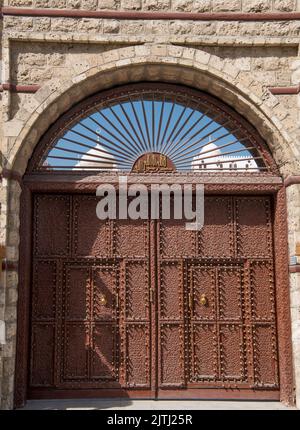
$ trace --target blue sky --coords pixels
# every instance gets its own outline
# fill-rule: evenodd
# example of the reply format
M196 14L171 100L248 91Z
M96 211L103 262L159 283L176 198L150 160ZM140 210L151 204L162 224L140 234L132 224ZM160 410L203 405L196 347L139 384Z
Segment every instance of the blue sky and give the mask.
M98 141L107 154L103 155L108 158L114 157L118 168L129 170L136 159L145 152L157 151L168 155L175 164L178 170L189 170L191 162L194 156L206 150L205 145L212 140L219 147L231 143L231 145L220 149L221 153L237 151L236 156L251 157L250 153L244 147L226 128L219 125L215 116L211 117L204 112L172 101L152 100L142 100L129 101L102 108L82 119L60 138L48 155L47 163L58 168L65 166L71 169L84 155L90 148L95 148ZM211 157L214 153L206 153L206 157ZM52 157L65 157L74 159L61 159Z

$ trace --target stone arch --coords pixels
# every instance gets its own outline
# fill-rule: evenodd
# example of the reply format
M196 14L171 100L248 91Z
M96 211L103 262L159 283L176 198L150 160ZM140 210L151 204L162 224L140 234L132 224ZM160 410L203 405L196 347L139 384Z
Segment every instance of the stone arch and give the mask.
M23 106L16 116L16 120L21 121L23 125L7 156L7 167L23 175L26 169L27 163L37 143L49 126L71 107L93 93L118 85L132 82L145 81L160 81L186 85L206 91L226 102L252 123L269 145L275 160L281 169L282 174L294 173L295 168L291 163L297 151L284 123L277 118L274 111L279 102L276 97L270 95L266 103L261 99L249 88L245 86L239 70L229 64L216 62L211 55L196 49L161 45L154 46L139 46L109 51L99 56L98 64L93 64L90 68L69 80L62 81L54 80L45 85L33 96L32 100ZM254 82L253 84L261 93L265 90L260 82Z
M163 46L141 46L117 49L100 55L97 64L91 64L90 68L68 80L60 81L55 79L42 87L18 113L15 119L20 125L20 131L7 154L7 163L5 167L21 175L25 173L28 161L41 137L54 122L70 108L92 94L111 87L127 83L142 81L157 81L181 84L206 91L221 99L235 109L255 127L268 144L275 160L281 169L283 175L295 172L296 167L290 164L295 157L296 151L284 121L280 121L275 114L275 108L279 103L275 96L269 96L267 103L261 99L244 83L239 70L226 63L214 62L212 56L197 49L161 45ZM6 196L10 190L7 205L7 212L3 211L4 222L8 224L6 242L9 252L9 259L18 262L19 230L19 198L21 189L15 180L5 185ZM18 283L16 272L13 276L7 277L7 288ZM262 94L265 90L259 82L254 82L255 86ZM10 220L8 214L13 214Z

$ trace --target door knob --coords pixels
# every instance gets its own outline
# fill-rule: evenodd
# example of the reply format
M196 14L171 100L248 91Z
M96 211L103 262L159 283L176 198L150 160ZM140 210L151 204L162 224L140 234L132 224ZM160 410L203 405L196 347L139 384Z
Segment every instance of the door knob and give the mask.
M208 302L207 298L205 294L202 294L200 298L200 303L202 306L206 306L208 303Z
M107 302L106 296L104 294L100 294L99 301L101 306L106 306Z

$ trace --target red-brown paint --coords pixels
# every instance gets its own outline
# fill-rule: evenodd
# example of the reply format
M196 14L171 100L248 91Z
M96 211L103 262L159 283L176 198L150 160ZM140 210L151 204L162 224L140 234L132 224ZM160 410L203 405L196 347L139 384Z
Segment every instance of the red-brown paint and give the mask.
M300 184L300 176L298 175L290 175L285 179L284 184L287 189L290 186Z
M274 95L295 95L299 94L300 90L300 85L296 85L298 86L284 87L269 87L269 91Z
M42 87L39 85L23 85L7 83L5 83L0 85L0 92L7 91L13 92L16 93L35 93Z
M0 179L2 182L2 178L10 180L14 180L21 184L22 182L22 175L19 173L15 171L9 169L3 168L0 175Z
M196 13L190 12L138 12L114 11L110 10L104 11L77 10L73 9L58 9L28 8L6 7L2 7L1 13L4 18L6 15L15 16L63 17L78 18L99 18L127 20L183 20L206 21L279 21L300 20L300 12L294 12L254 13L228 12L221 13L215 12Z

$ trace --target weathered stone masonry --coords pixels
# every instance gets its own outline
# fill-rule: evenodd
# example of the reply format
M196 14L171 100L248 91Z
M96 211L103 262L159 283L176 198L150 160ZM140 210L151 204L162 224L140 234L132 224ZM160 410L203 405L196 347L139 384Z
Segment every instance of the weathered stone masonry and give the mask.
M119 84L140 81L161 81L183 83L209 92L221 98L247 118L267 141L284 178L300 175L300 95L298 90L300 81L300 19L292 14L300 11L300 1L213 0L9 0L0 2L1 7L27 8L36 11L40 9L77 11L154 12L151 19L125 18L120 15L113 18L91 17L39 16L3 14L1 25L3 29L1 42L2 84L0 108L1 168L14 172L14 175L3 172L0 195L1 203L1 223L0 244L5 246L6 260L14 264L2 274L0 288L0 320L6 321L5 344L0 346L0 397L2 410L13 407L18 278L17 270L19 237L20 207L19 200L21 188L17 178L25 172L28 160L39 139L52 123L71 106L93 93ZM290 278L293 354L297 401L300 406L300 273L291 273ZM300 184L294 184L287 188L290 257L297 255L296 245L300 243ZM208 18L197 21L164 17L157 20L155 14L161 12L230 13L230 20ZM263 17L262 13L291 13L289 19L246 20L234 18L239 12L251 13ZM281 94L273 95L270 88L281 88Z

